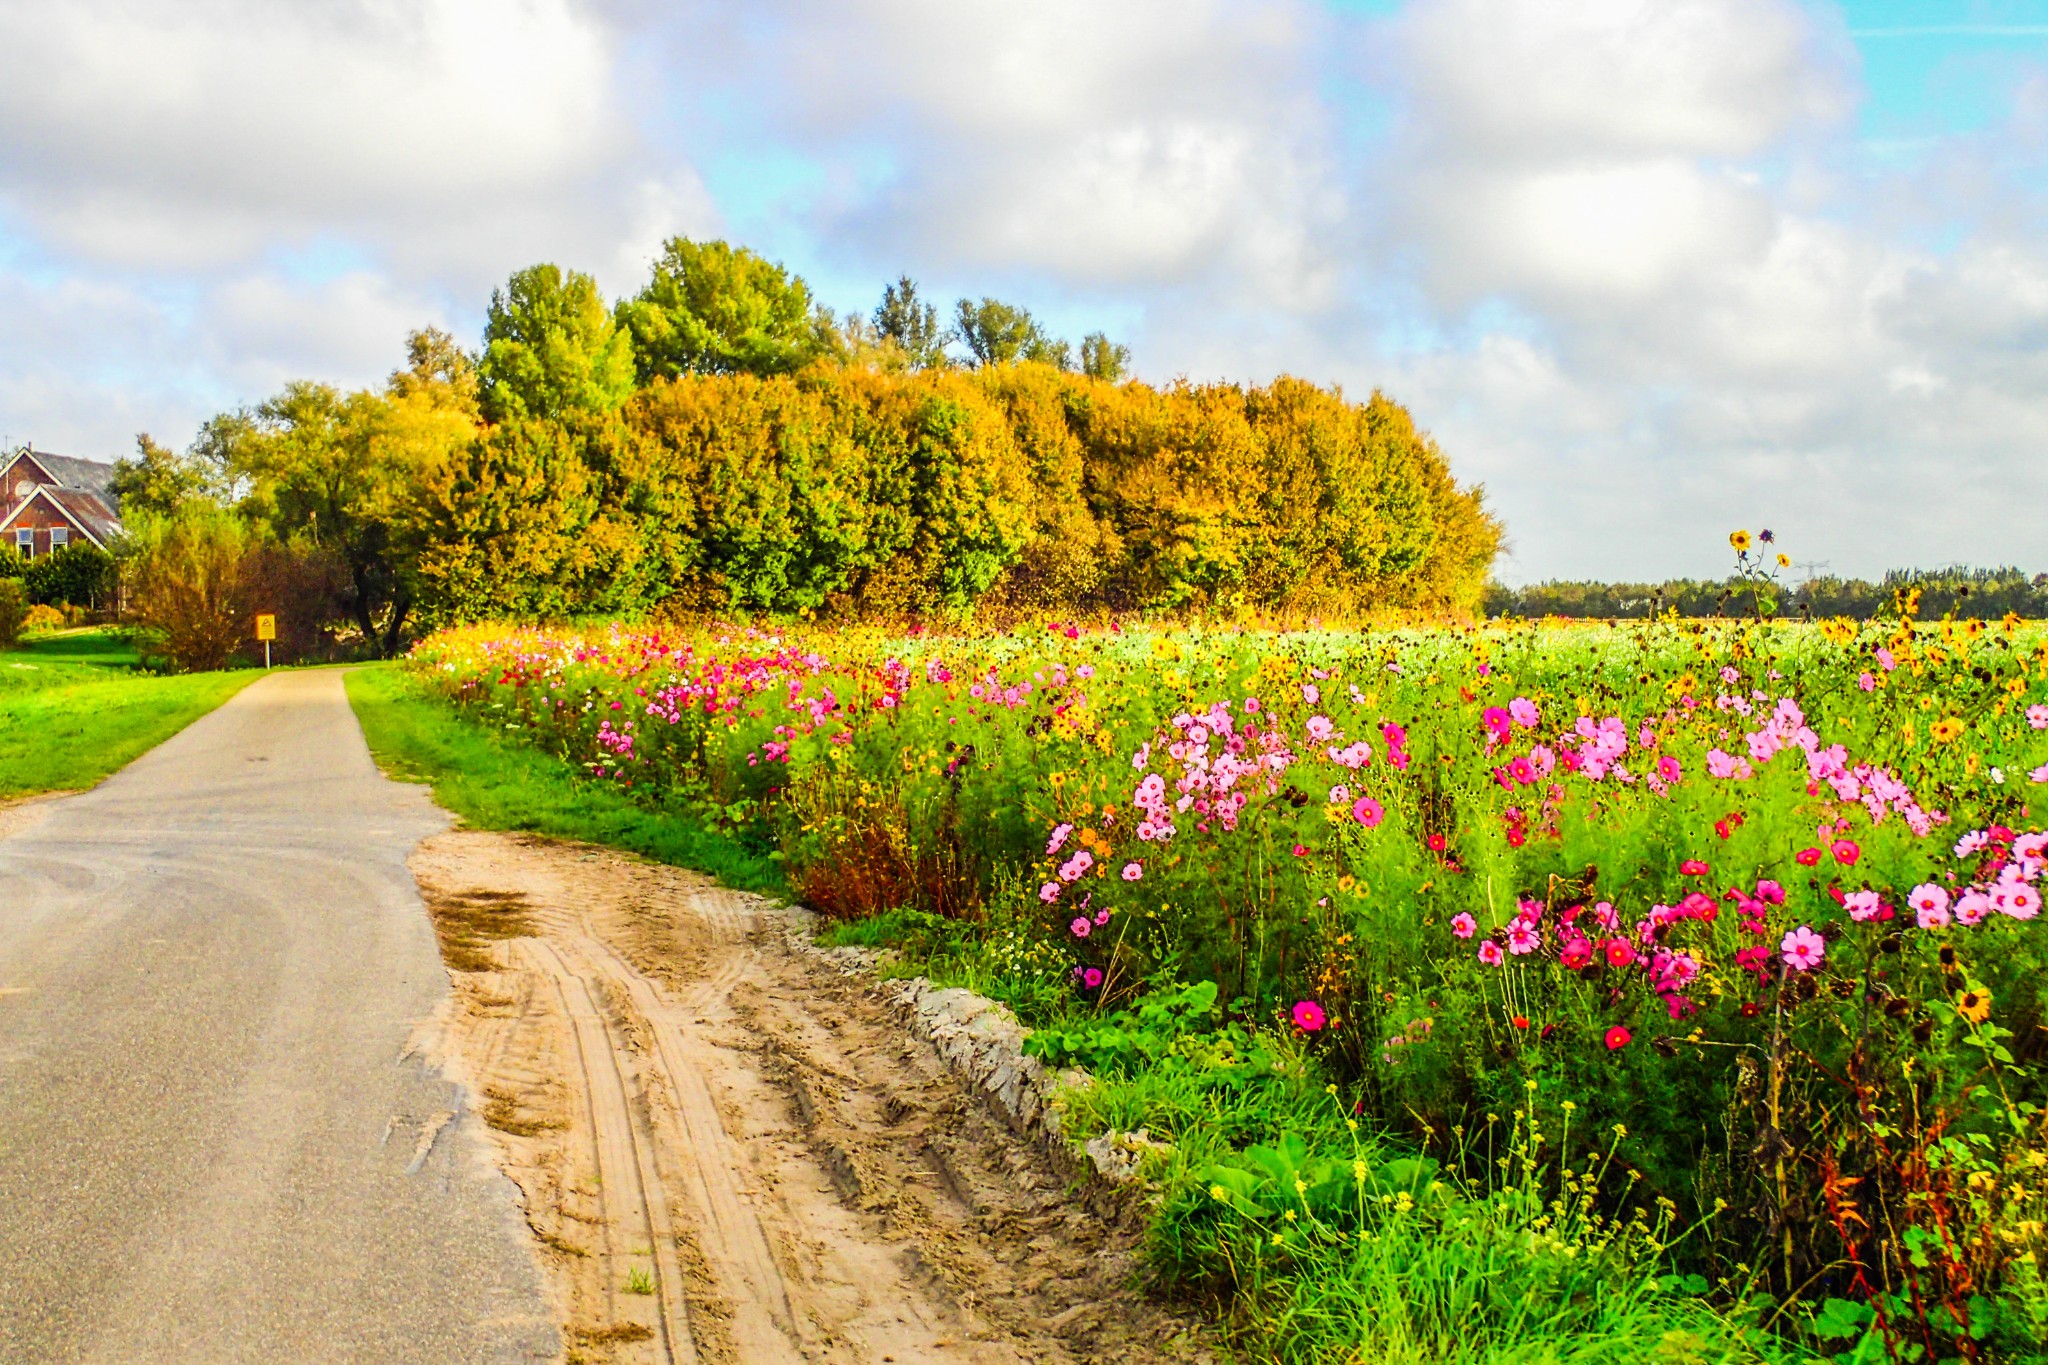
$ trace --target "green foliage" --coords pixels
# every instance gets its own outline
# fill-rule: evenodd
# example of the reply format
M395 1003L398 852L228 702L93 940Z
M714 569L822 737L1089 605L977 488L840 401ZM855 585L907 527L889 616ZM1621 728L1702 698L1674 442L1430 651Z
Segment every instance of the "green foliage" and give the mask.
M2030 574L2014 566L1987 569L1891 570L1876 582L1824 574L1801 581L1791 591L1777 595L1776 614L1820 620L1837 617L1867 621L1893 612L1899 593L1917 591L1922 615L1996 621L2009 613L2031 620L2048 619L2048 574ZM1513 589L1494 583L1487 588L1485 610L1490 616L1643 619L1662 613L1697 618L1743 614L1748 604L1743 578L1734 576L1727 580L1669 580L1659 583L1546 582Z
M916 284L907 274L886 287L882 300L873 313L872 322L877 335L900 347L910 366L917 369L940 368L947 364L945 348L952 335L941 324L937 307L919 298Z
M217 493L212 469L199 457L179 454L153 440L147 432L137 435L137 456L116 462L109 484L125 514L167 514L189 497Z
M141 514L129 523L129 569L137 624L150 640L152 651L178 672L195 672L222 669L251 634L256 606L252 561L261 536L245 522L208 501L186 500L168 514Z
M968 350L976 366L986 367L1033 361L1064 370L1073 368L1068 344L1047 334L1027 310L985 296L977 303L960 298L955 309L955 335Z
M113 556L89 542L80 541L29 563L21 579L32 603L99 610L111 604L118 589L118 567Z
M1146 993L1134 1009L1090 1016L1063 1027L1048 1026L1035 1031L1025 1042L1025 1052L1055 1067L1077 1066L1098 1075L1121 1074L1162 1061L1216 1011L1218 988L1213 980Z
M655 263L649 285L618 308L620 321L631 336L641 381L697 374L790 374L833 352L839 342L830 316L815 304L807 283L749 249L718 241L699 243L680 237L671 239Z
M0 577L0 647L11 647L20 640L31 604L28 595L19 580Z
M476 368L483 416L494 423L529 419L560 420L574 413L609 414L623 404L636 386L632 338L614 321L591 276L543 263L514 273L504 289L493 292L484 332L484 351Z
M1080 348L1080 371L1090 378L1110 383L1117 383L1124 379L1130 368L1131 352L1128 346L1111 342L1105 334L1099 331L1089 333L1083 338Z

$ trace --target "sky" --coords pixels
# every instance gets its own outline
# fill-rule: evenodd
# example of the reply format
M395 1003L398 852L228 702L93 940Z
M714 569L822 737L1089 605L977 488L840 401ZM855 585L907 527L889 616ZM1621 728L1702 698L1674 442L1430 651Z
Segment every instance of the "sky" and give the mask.
M1771 527L1802 570L1850 575L1951 564L2048 566L2048 0L811 0L0 0L0 441L108 460L132 451L138 431L181 446L210 413L260 400L293 377L373 385L399 363L407 331L436 324L475 344L493 285L538 260L590 271L612 298L639 288L664 238L726 236L782 261L838 311L868 311L900 272L940 300L988 294L1026 306L1070 338L1098 328L1131 345L1141 379L1263 383L1282 373L1403 402L1508 528L1503 581L1720 575L1730 529Z

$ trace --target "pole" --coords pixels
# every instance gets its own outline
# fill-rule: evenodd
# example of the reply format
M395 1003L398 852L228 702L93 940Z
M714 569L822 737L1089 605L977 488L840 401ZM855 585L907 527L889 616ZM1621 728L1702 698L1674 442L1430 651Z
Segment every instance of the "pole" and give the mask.
M271 670L271 641L265 640L265 663L266 671Z

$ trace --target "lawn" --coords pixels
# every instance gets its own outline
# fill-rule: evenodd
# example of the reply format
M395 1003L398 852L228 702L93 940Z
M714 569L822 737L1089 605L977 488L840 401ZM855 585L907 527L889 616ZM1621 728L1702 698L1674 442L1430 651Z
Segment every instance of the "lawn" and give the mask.
M261 674L251 670L162 677L141 670L133 647L114 632L95 629L35 638L0 653L0 800L36 793L89 788L220 705Z
M613 787L583 781L559 759L466 720L395 667L366 667L347 674L346 689L376 762L393 779L431 784L436 801L475 828L536 833L610 845L659 861L702 871L735 888L778 891L783 884L778 862L732 837L709 829L685 812L644 806Z

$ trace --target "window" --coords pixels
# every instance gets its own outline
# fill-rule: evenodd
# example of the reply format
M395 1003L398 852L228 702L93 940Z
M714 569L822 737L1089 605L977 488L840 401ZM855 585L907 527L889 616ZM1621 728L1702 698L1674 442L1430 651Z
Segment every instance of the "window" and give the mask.
M50 551L53 555L68 546L68 528L60 527L52 527L49 533Z
M34 557L34 534L32 529L26 528L16 529L15 536L16 543L20 556L25 559Z

